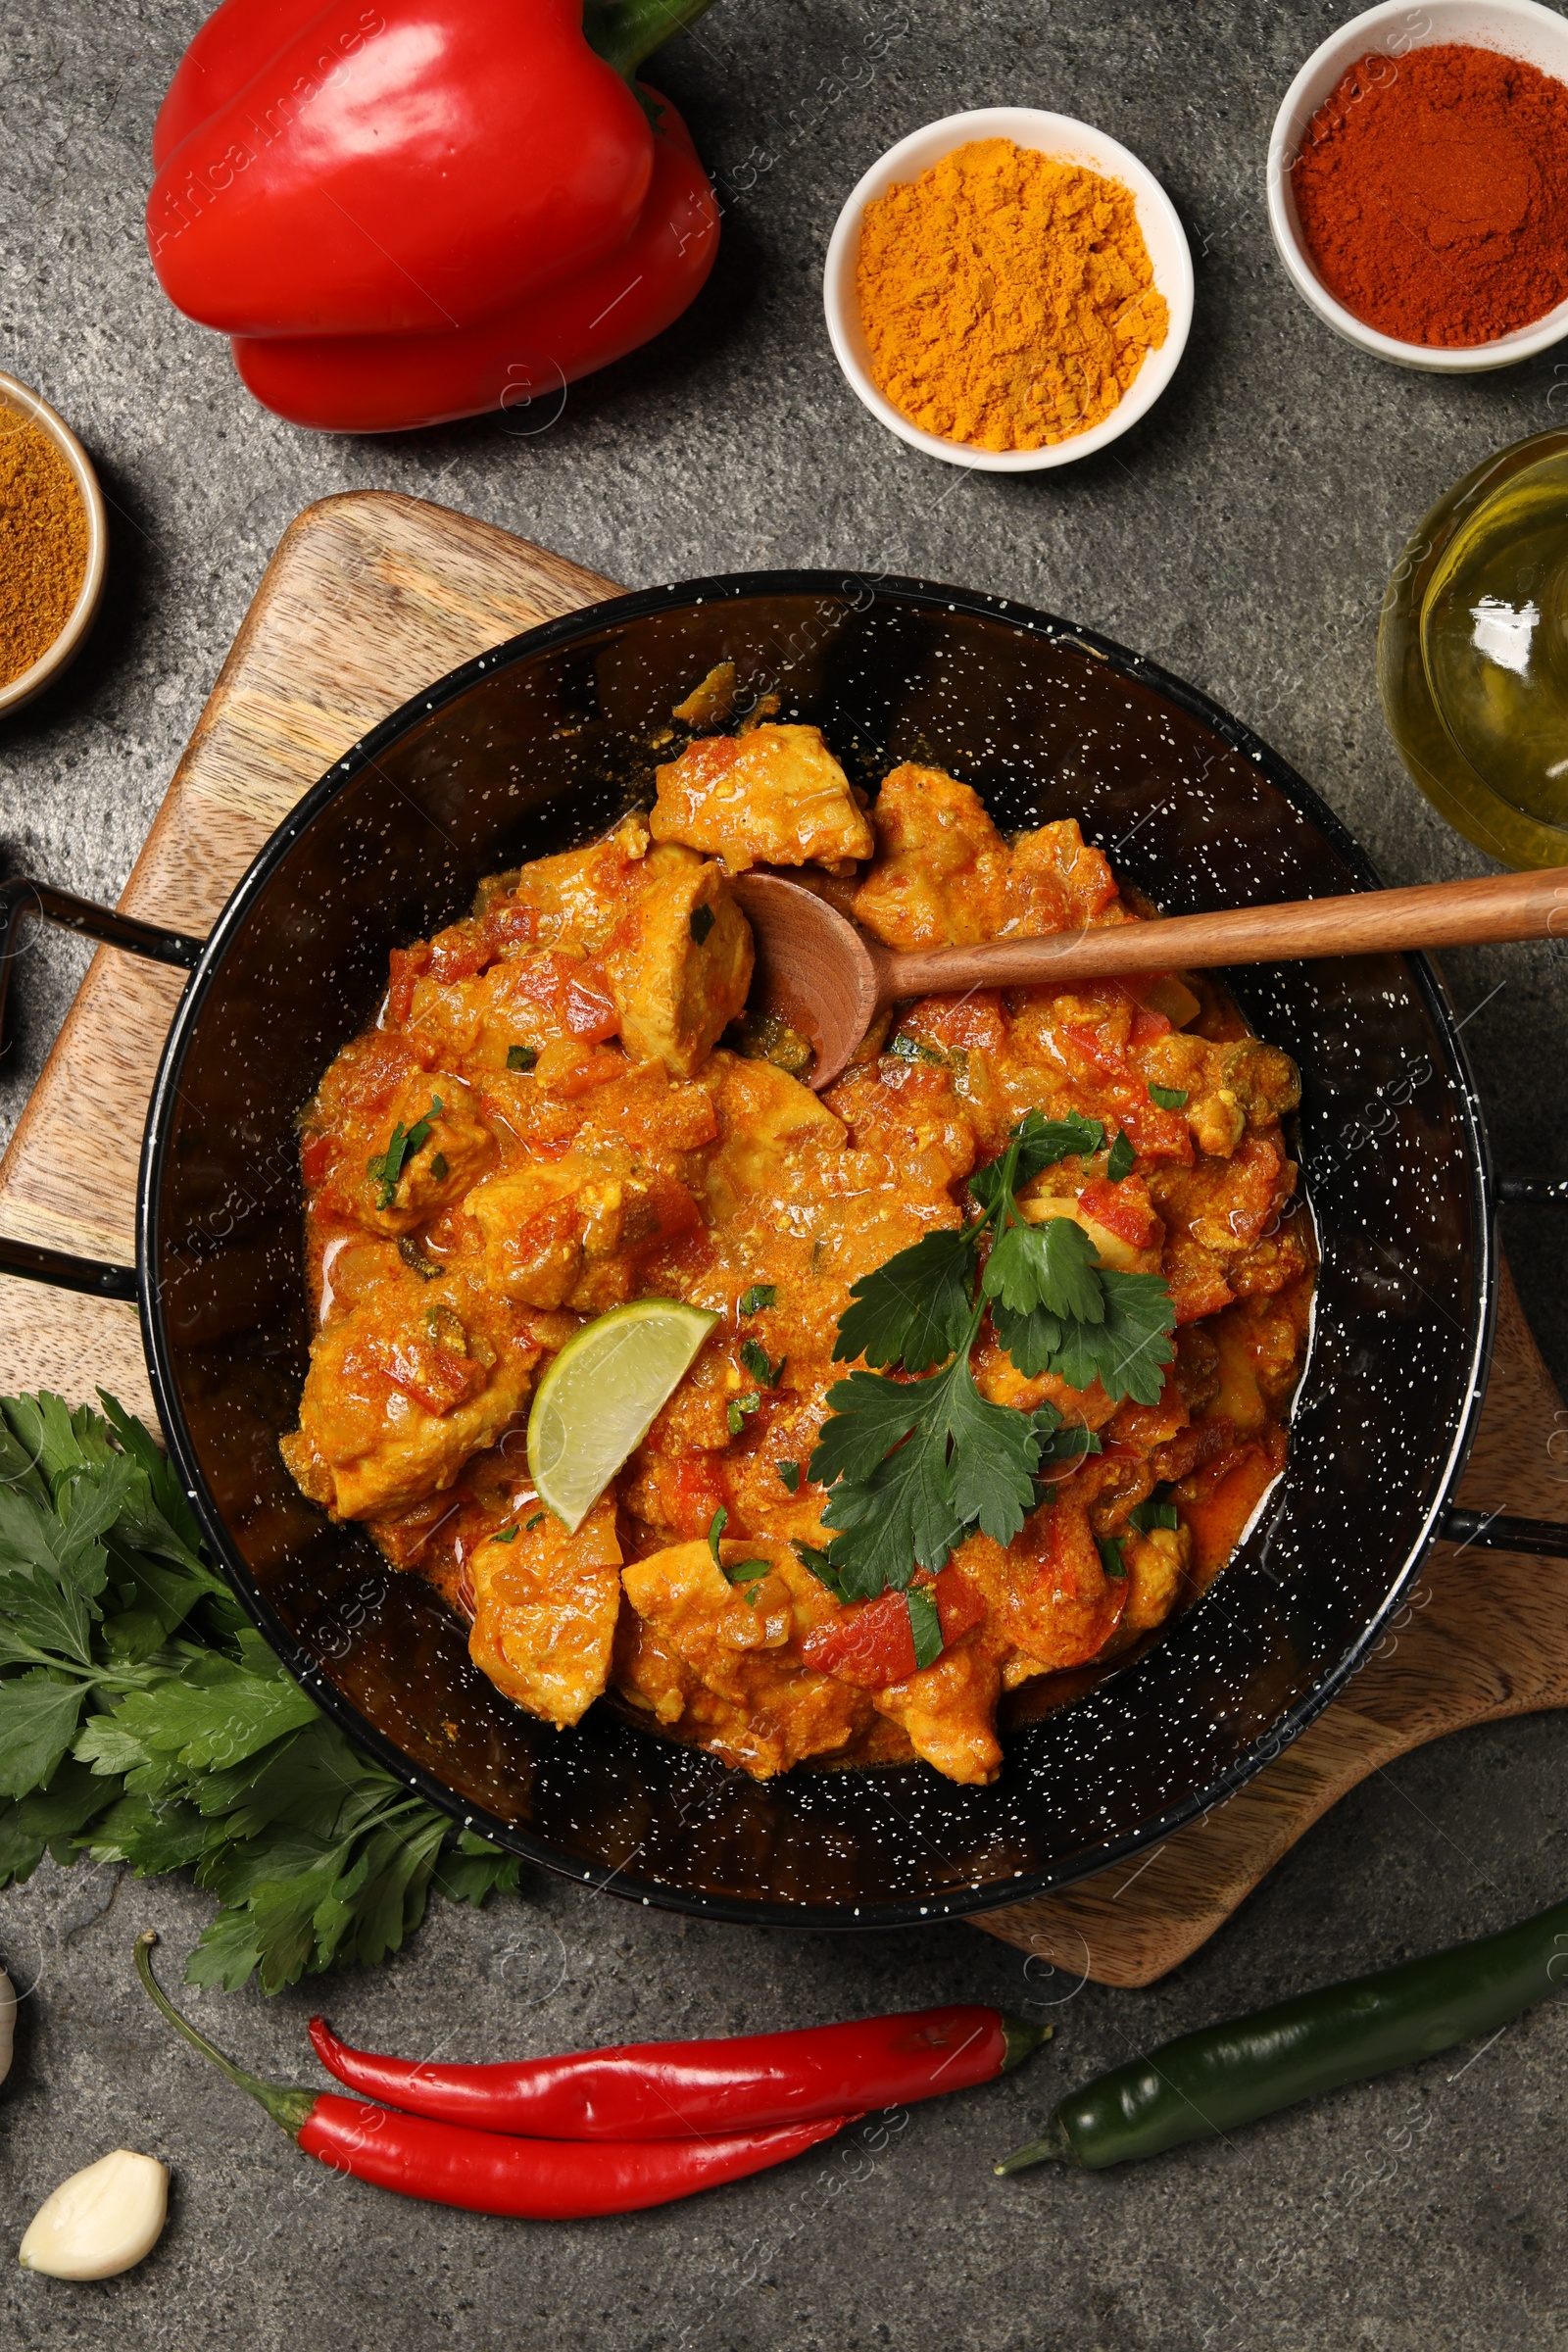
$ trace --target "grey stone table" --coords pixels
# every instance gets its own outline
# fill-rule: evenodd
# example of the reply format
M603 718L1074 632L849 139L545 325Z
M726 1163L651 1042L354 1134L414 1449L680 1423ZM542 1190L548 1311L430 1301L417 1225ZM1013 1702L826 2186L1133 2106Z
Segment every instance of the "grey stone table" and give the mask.
M219 342L172 314L153 283L138 228L155 106L202 12L198 0L45 0L0 25L0 364L41 389L80 429L113 502L113 572L105 617L71 680L0 736L0 849L6 864L97 896L117 892L272 545L299 507L343 487L397 487L519 529L630 585L750 565L855 564L975 584L1081 618L1190 677L1263 732L1333 803L1394 882L1480 870L1405 781L1385 736L1372 682L1376 612L1392 559L1430 502L1488 451L1568 417L1568 360L1471 380L1405 375L1362 359L1317 325L1289 289L1266 231L1260 170L1274 109L1298 63L1347 9L1316 0L1095 3L1091 0L728 0L661 61L728 207L717 272L692 313L656 346L573 390L558 422L530 438L487 422L382 442L307 437L255 408ZM440 1912L392 1967L281 1997L201 1995L196 2012L252 2065L295 2075L316 1997L352 2037L476 2055L802 2021L970 1995L1050 2011L1059 2030L1048 2056L1005 2085L915 2111L885 2148L846 2163L831 2155L650 2217L550 2230L418 2209L323 2174L151 2020L128 1973L133 1931L155 1923L173 1972L210 1909L188 1885L49 1866L0 1899L0 1947L26 1989L16 2071L0 2099L0 2246L62 2177L117 2142L161 2154L175 2170L172 2222L155 2257L122 2281L78 2287L10 2275L5 2334L18 2346L409 2352L435 2344L700 2352L1040 2351L1508 2352L1568 2342L1562 2194L1568 2012L1544 2007L1493 2041L1120 2177L994 2180L986 2159L1024 2136L1062 2087L1150 2040L1271 1996L1503 1924L1568 1889L1559 1725L1549 1717L1481 1731L1411 1757L1344 1803L1207 1949L1152 1992L1075 1989L967 1928L834 1940L694 1925L543 1882L481 1915ZM818 302L823 246L844 193L885 145L930 118L1000 100L1040 104L1099 122L1148 161L1184 214L1198 266L1198 321L1184 366L1155 415L1098 462L1014 481L933 466L894 442L852 400L830 356ZM1449 960L1502 1166L1562 1166L1568 1010L1560 951L1513 949ZM8 1132L78 968L58 949L30 964L0 1089ZM1560 1380L1568 1369L1560 1217L1507 1232L1522 1291Z

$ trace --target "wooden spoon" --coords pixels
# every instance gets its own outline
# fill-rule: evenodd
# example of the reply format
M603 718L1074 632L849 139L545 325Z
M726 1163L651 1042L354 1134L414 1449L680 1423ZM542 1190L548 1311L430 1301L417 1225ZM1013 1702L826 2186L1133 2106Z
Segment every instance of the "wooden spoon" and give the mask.
M757 869L736 878L734 893L753 929L757 957L752 1006L779 1017L809 1040L816 1057L809 1083L820 1092L840 1075L880 1010L899 1000L1013 985L1064 986L1083 980L1142 973L1568 936L1568 867L1220 911L912 953L890 952L808 882Z

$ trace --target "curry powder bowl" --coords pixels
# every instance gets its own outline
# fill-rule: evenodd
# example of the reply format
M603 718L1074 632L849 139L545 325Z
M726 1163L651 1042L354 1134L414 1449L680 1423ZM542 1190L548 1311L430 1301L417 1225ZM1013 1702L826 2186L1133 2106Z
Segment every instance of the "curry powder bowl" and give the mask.
M1377 878L1329 810L1267 748L1200 696L1101 639L1000 600L901 580L781 573L651 590L548 624L471 662L406 707L340 761L285 821L220 917L174 1020L151 1109L140 1196L140 1298L160 1414L209 1537L253 1619L332 1716L455 1818L547 1868L640 1900L755 1924L870 1928L973 1912L1060 1886L1147 1844L1219 1800L1302 1729L1382 1635L1463 1465L1487 1361L1494 1278L1484 1135L1447 1004L1428 965L1396 956L1245 970L1229 981L1253 1026L1302 1065L1299 1157L1322 1254L1313 1343L1294 1412L1290 1459L1226 1573L1152 1647L1004 1734L1005 1766L993 1788L961 1788L917 1763L873 1771L801 1769L762 1785L602 1703L562 1733L515 1710L467 1660L466 1629L420 1578L393 1571L358 1528L333 1525L294 1488L277 1450L295 1416L310 1337L294 1116L333 1054L374 1015L390 951L465 912L482 874L588 839L651 788L656 737L692 682L728 658L747 692L777 691L785 719L816 722L865 786L905 759L944 764L976 786L1004 829L1075 814L1124 876L1171 912L1373 888Z

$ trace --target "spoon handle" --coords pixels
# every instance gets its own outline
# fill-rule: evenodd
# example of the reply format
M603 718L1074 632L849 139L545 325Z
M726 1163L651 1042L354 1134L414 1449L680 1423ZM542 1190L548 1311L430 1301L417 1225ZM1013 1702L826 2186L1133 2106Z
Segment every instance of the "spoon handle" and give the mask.
M959 948L888 955L879 972L881 1001L978 987L1060 982L1124 974L1568 936L1568 866L1317 900L1217 911Z

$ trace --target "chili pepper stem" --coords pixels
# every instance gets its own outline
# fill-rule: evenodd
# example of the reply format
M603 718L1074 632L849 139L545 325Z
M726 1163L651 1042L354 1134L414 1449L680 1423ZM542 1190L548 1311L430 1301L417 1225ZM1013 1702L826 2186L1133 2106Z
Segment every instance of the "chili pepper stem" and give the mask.
M584 0L583 33L595 52L629 80L644 61L659 47L697 21L713 0Z
M152 1970L150 1952L159 1939L156 1931L149 1929L138 1936L134 1947L135 1965L145 1990L173 2029L236 2084L250 2094L291 2137L296 2139L317 2104L317 2094L306 2089L274 2084L253 2075L229 2059L193 2025L176 2010L157 1983Z
M1054 2026L1038 2025L1004 2012L1000 2017L1005 2051L999 2073L1005 2074L1021 2064L1054 2035Z
M1014 2151L994 2165L994 2172L998 2177L1007 2176L1041 2162L1051 2161L1076 2165L1079 2160L1067 2134L1059 2121L1054 2117L1041 2136Z

